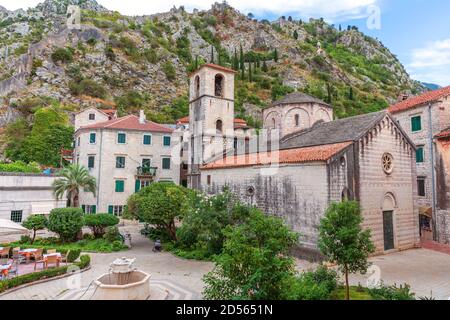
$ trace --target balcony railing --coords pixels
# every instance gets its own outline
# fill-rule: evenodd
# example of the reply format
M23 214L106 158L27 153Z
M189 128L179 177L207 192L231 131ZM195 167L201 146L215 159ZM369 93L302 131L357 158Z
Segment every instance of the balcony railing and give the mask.
M138 167L137 170L137 174L138 176L142 176L155 177L158 168L156 167Z

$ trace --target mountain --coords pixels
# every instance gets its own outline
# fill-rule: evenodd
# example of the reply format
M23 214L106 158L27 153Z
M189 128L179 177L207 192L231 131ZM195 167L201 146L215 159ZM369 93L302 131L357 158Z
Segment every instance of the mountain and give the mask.
M338 118L384 109L402 93L414 94L426 90L423 85L411 79L398 59L379 41L363 34L353 27L343 30L319 20L302 21L283 17L274 22L254 20L224 3L214 4L210 10L189 13L182 7L173 9L169 12L137 17L124 16L117 12L109 11L93 0L47 0L33 9L10 12L0 7L0 96L2 108L15 115L3 124L22 116L29 116L42 106L59 104L68 113L90 105L107 108L116 107L122 115L145 108L149 118L161 122L171 122L187 114L188 73L204 62L209 62L214 56L214 62L239 69L236 85L236 111L238 116L246 118L251 124L257 125L259 120L251 117L255 108L261 108L283 95L294 90L302 91L333 104ZM66 9L70 4L82 7L81 28L69 31L66 24ZM245 67L244 75L240 69L242 59Z
M437 90L441 88L443 88L439 85L430 83L421 82L422 85L429 90L434 91L432 90Z

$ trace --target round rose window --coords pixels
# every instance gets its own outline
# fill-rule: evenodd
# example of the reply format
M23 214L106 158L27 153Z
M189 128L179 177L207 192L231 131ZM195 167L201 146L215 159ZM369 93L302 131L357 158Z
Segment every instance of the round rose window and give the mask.
M391 174L393 171L393 157L391 154L387 153L385 153L382 158L382 163L383 169L386 174Z

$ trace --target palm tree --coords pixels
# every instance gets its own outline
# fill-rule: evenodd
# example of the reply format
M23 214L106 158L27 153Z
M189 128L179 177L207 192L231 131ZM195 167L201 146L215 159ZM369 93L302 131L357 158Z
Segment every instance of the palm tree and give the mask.
M57 199L61 199L66 192L71 207L79 207L78 197L80 188L82 188L88 192L96 194L96 179L90 175L88 170L84 167L76 164L72 164L60 171L62 178L55 180L53 184L53 192Z

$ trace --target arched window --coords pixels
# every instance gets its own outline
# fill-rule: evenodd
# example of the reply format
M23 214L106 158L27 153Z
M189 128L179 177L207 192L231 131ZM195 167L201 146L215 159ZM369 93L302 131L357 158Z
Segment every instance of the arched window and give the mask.
M272 129L276 129L276 121L274 117L272 120Z
M216 123L216 130L217 134L222 134L223 128L223 124L222 120L217 120Z
M215 96L222 97L223 97L224 93L224 78L221 74L217 74L215 77Z
M296 114L295 117L295 126L298 127L300 126L300 118L298 114Z
M196 76L195 81L195 96L196 98L199 97L200 93L200 80L199 76Z

